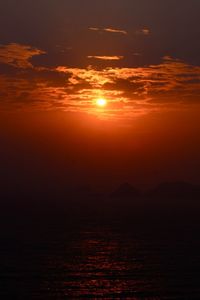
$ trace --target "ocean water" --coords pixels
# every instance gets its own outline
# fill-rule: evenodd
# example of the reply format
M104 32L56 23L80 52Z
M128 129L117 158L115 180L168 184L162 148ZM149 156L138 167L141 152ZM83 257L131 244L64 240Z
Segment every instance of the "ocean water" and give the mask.
M1 222L0 236L1 240L0 255L1 268L0 275L0 299L83 299L87 298L96 299L146 299L150 300L165 299L200 299L200 250L199 227L191 225L178 226L170 223L163 226L156 224L143 224L134 222L134 219L108 217L104 218L98 215L79 215L74 216L70 214L60 217L52 214L50 217L42 216L22 218L19 214L15 219L6 218L6 222Z

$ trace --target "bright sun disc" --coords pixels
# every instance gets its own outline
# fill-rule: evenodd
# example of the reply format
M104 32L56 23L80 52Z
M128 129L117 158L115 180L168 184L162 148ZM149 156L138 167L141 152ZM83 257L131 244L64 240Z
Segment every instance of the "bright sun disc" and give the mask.
M101 98L97 100L96 103L97 105L102 107L106 105L107 103L107 101L105 99Z

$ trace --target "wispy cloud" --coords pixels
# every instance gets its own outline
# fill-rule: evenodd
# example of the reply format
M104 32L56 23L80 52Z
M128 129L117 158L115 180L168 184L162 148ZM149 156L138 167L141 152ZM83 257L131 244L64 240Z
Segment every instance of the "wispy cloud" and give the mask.
M113 34L129 35L128 34L128 32L126 30L112 27L101 28L97 27L89 27L88 29L92 31L95 31L101 33L105 32ZM134 34L137 35L142 35L146 36L150 35L151 31L149 28L145 27L143 28L141 28L134 31Z
M97 56L93 55L95 56L87 56L88 58L92 59L107 60L111 60L109 61L114 60L120 60L124 58L124 56Z
M33 67L32 63L30 61L31 58L38 55L45 54L45 52L36 48L34 48L28 45L23 45L15 43L10 43L12 44L4 45L0 45L0 63L2 63L10 65L15 67L24 69Z
M142 54L138 52L134 52L133 55L136 56L141 56Z
M136 30L135 34L136 33L138 35L149 35L151 32L149 28L141 28L143 29Z
M115 33L114 34L116 33L119 34L127 35L129 33L125 30L119 29L111 27L106 28L90 27L89 26L89 30L101 32Z
M100 31L101 29L97 27L89 27L89 30L94 31Z
M111 28L104 28L104 31L112 33L117 33L127 35L128 34L127 31L119 29Z

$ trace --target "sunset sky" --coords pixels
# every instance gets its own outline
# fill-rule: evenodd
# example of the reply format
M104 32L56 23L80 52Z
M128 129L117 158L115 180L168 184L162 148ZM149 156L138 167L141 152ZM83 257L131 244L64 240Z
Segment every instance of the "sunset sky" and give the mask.
M0 0L1 17L0 22L0 100L1 178L4 183L16 182L16 178L22 181L28 177L36 179L40 178L72 184L110 185L125 181L129 181L138 185L146 185L165 180L186 180L200 183L200 38L200 28L199 23L200 1L195 0L53 0ZM98 106L98 99L105 99L106 105Z

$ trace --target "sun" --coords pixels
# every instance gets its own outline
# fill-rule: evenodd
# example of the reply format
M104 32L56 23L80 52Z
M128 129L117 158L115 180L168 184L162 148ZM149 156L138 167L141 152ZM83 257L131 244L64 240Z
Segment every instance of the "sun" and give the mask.
M99 98L98 100L97 98L96 104L101 107L102 107L106 106L107 102L107 100L103 98Z

